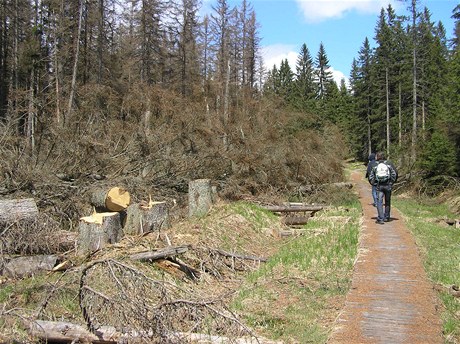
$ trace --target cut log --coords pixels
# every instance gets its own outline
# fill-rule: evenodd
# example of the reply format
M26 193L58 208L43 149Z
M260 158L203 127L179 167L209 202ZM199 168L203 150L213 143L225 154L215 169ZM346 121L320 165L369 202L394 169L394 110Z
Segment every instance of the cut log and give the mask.
M189 217L202 217L206 215L212 206L213 198L212 192L211 183L209 179L197 179L189 182Z
M188 251L189 247L187 244L183 246L168 247L155 251L151 251L143 252L131 255L130 259L134 260L145 261L163 259L176 256L177 255L182 254Z
M149 203L141 203L131 204L127 209L126 214L126 221L124 227L124 234L137 235L155 231L169 227L169 210L166 202L154 202L150 199Z
M48 342L67 343L72 343L79 342L84 343L107 344L112 344L128 342L140 342L144 343L148 337L148 333L141 333L137 331L128 331L131 335L119 333L113 326L102 326L97 330L97 334L91 333L83 326L67 322L59 322L39 320L28 322L24 320L24 326L27 328L29 335L37 339ZM240 338L220 336L202 333L180 332L170 332L168 338L173 342L181 341L186 343L190 342L197 343L224 343L247 344L253 344L257 343L264 344L282 344L282 342L274 341L259 337L240 337Z
M112 212L117 212L125 210L129 205L131 200L129 192L123 188L118 187L114 187L108 190L97 190L92 193L91 198L91 204L99 210L107 211Z
M55 255L37 255L33 256L26 256L14 258L7 262L4 267L4 274L9 277L14 278L21 278L45 271L51 271L56 264L58 257Z
M0 200L0 223L8 223L22 221L30 221L34 220L38 217L39 213L36 203L31 197L26 199Z
M309 212L313 213L321 210L325 207L321 206L313 205L303 205L301 206L265 206L264 209L274 212L281 212L285 213L294 212Z
M122 337L121 333L117 333L114 327L103 326L97 330L98 335L92 333L82 326L68 322L55 322L51 321L35 320L34 322L26 323L25 324L30 336L47 342L68 343L82 342L87 343L96 343L107 344L118 343L118 339Z
M105 213L94 213L90 216L84 217L80 219L79 228L79 234L77 246L77 253L88 253L93 252L104 247L108 244L113 244L119 242L123 235L120 218L120 214L117 212L109 212Z

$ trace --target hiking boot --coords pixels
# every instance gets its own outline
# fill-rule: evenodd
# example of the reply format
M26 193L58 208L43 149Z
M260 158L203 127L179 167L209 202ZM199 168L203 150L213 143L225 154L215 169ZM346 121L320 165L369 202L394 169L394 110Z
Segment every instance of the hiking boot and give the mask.
M374 222L377 224L382 224L383 226L384 222L383 220L379 220L379 219Z

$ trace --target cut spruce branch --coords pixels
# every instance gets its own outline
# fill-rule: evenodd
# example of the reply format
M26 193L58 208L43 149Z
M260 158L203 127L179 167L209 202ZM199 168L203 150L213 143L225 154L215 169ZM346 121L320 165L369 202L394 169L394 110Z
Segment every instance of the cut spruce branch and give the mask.
M33 221L38 217L39 213L36 203L33 198L27 198L24 199L0 200L0 224L4 223L3 224L21 221Z

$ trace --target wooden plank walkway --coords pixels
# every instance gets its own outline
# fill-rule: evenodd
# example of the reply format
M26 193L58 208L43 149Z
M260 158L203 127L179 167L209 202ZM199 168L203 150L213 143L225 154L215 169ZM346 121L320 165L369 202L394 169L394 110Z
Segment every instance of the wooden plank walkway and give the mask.
M358 257L355 265L351 289L347 297L345 307L336 322L328 343L418 343L443 343L441 321L437 310L440 303L426 275L413 237L406 227L400 214L393 208L391 214L392 220L382 225L375 223L376 215L376 208L372 206L370 186L360 173L356 172L351 176L358 190L363 210L363 222Z

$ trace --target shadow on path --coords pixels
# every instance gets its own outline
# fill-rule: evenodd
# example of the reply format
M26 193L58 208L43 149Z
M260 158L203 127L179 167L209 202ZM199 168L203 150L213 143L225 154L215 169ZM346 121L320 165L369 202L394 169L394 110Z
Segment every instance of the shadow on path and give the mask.
M353 274L352 287L347 297L345 307L336 322L328 343L437 343L443 343L441 322L436 306L439 302L426 275L413 237L406 227L401 215L393 208L391 214L393 220L382 225L375 223L376 210L370 203L372 197L369 184L359 172L353 172L352 179L359 194L363 210L363 225L361 231L358 255Z

